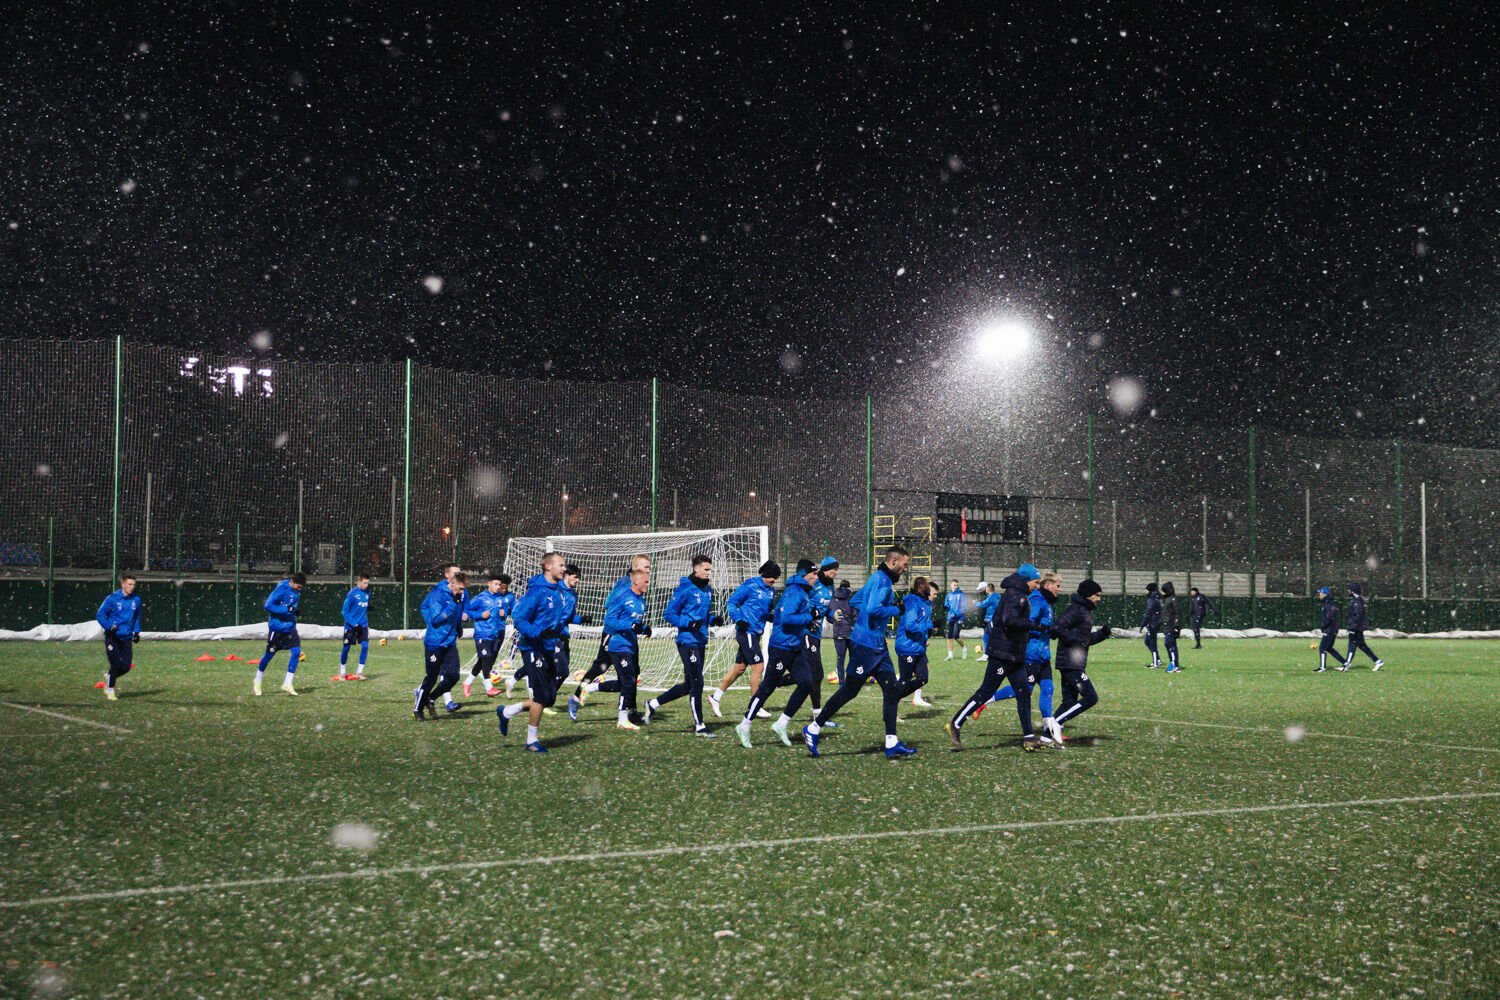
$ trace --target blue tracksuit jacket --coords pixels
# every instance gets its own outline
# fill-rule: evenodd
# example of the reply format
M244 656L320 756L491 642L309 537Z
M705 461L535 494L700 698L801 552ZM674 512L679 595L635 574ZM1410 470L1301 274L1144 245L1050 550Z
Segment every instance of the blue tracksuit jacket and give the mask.
M900 655L917 655L926 653L928 640L932 625L932 604L914 593L908 593L904 600L904 607L900 623L896 633L895 650Z
M683 576L664 610L664 621L678 629L676 640L677 645L701 647L706 646L708 620L711 615L714 591L706 581L701 585L690 576Z
M263 603L268 615L269 630L275 632L285 632L293 630L297 624L297 609L300 598L300 592L293 588L289 580L282 580Z

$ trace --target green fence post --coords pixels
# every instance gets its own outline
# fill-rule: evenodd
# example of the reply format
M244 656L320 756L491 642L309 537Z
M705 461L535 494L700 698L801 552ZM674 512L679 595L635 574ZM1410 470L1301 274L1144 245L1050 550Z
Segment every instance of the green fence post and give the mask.
M1255 444L1255 429L1253 425L1249 429L1248 437L1249 447L1249 491L1250 513L1250 626L1254 628L1256 624L1256 610L1257 534L1256 487Z
M54 527L55 517L49 515L48 524L47 557L48 561L47 598L47 609L46 622L53 625L55 580L54 571Z
M122 385L123 335L116 335L114 403L112 528L111 547L111 582L118 578L119 570L118 548L119 544L121 441L122 415Z
M1088 576L1091 580L1094 575L1094 448L1093 440L1094 422L1093 414L1089 414L1087 418L1087 465L1088 495L1087 514L1088 518L1087 557Z
M867 394L866 399L867 430L866 453L866 515L865 519L866 537L867 572L873 573L875 562L873 534L872 466L873 462L873 417L872 396Z
M412 363L410 357L406 360L405 383L405 422L404 441L405 455L403 485L404 499L402 578L402 630L409 628L409 602L408 598L409 582L410 489L411 467L411 417Z
M1397 437L1394 442L1395 456L1396 502L1396 550L1395 554L1396 592L1396 628L1401 631L1406 631L1403 610L1403 560L1404 556L1403 535L1403 480L1401 440Z
M240 581L241 565L241 523L237 521L236 526L235 566L234 585L234 623L237 627L241 622Z
M175 587L175 602L174 631L181 631L181 610L183 582L182 577L182 520L180 516L177 523L175 549L175 561L174 568L176 576Z
M651 468L651 506L650 529L653 533L657 531L658 523L658 380L654 375L651 384L651 449L650 454Z

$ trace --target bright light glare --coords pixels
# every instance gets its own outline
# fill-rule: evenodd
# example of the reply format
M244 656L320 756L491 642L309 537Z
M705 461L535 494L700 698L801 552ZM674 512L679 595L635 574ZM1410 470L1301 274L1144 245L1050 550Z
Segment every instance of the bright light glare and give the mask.
M981 358L1001 363L1015 360L1028 352L1032 341L1032 331L1020 321L1006 320L987 323L978 329L975 339L975 351Z

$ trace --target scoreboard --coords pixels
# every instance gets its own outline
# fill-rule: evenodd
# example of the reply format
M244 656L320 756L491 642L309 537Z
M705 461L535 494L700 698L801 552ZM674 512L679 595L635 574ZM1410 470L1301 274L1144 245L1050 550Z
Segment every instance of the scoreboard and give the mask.
M938 541L956 541L982 544L1015 543L1026 544L1030 539L1031 497L953 493L937 493L936 497L935 518L935 534Z

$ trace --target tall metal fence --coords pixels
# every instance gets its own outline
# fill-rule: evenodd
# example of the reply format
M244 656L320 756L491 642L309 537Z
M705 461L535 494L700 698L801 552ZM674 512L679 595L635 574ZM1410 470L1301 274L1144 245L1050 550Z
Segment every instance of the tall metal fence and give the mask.
M183 625L184 588L192 626L259 612L237 588L233 606L194 599L193 587L246 587L296 569L336 589L360 571L407 593L385 613L412 621L412 595L448 560L478 569L499 568L509 536L767 524L783 559L834 552L849 566L865 565L879 537L913 538L935 492L1018 493L1059 499L1035 504L1030 542L1019 547L924 543L932 575L974 582L1024 558L1103 580L1110 592L1133 593L1142 579L1188 579L1234 608L1232 624L1285 624L1309 616L1307 597L1318 584L1357 580L1393 609L1386 624L1495 628L1500 578L1500 453L1395 440L1312 439L1258 427L1175 427L1032 409L1024 421L977 410L950 420L918 393L843 399L778 399L727 394L685 384L690 373L645 383L589 383L521 379L411 365L243 359L119 341L4 341L0 360L0 626L77 619L103 579L127 568L176 591L174 624Z

